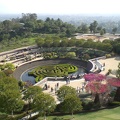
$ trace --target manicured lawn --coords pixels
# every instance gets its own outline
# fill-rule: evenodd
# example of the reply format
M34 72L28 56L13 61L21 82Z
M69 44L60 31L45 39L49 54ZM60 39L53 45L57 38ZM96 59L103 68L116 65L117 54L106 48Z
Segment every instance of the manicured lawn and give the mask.
M120 120L120 107L116 107L118 108L109 109L101 110L96 112L86 113L82 113L74 115L74 120ZM69 115L65 115L67 116L62 116L56 117L58 116L53 116L47 117L47 120L70 120L71 116ZM41 116L39 120L42 120ZM56 118L58 119L55 119Z

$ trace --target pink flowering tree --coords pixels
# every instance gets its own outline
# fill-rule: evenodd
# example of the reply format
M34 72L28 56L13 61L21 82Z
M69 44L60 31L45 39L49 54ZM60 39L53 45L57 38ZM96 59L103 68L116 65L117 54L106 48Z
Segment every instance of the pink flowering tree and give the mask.
M91 81L96 80L97 81L101 81L107 78L106 77L106 76L101 74L91 73L87 74L85 74L84 77L86 81Z
M106 84L102 84L102 81L106 79L106 76L101 74L91 73L87 74L85 74L84 77L86 81L89 81L87 85L86 86L86 91L90 91L91 93L95 95L94 103L100 103L99 95L102 93L106 92L108 89L107 85Z
M108 91L108 87L107 84L102 84L102 83L95 80L94 81L90 81L86 86L86 91L89 92L90 92L95 95L94 103L97 104L95 103L100 103L100 100L99 95L102 93L104 93Z
M120 103L120 78L109 78L108 80L108 84L112 86L117 87L116 93L114 97L115 102L116 101L119 101Z
M117 87L116 93L114 99L115 101L119 101L120 103L120 62L118 65L118 70L116 72L116 78L112 78L108 79L108 83L112 86Z

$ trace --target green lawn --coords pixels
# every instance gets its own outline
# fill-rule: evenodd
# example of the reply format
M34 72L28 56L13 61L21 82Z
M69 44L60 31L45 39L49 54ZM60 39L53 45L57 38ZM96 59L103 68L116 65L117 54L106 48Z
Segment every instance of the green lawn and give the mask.
M120 120L120 107L116 107L118 108L109 109L101 110L96 112L86 113L82 113L74 115L74 120ZM47 117L47 120L70 120L71 116L69 115L65 115L67 116L59 116L61 117L53 116ZM40 119L38 120L43 120L40 116ZM56 118L58 119L55 119Z

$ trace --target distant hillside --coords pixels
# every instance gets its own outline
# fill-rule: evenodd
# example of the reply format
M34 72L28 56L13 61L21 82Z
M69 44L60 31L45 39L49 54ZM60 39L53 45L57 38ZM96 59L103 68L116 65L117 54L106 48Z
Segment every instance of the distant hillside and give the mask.
M40 19L44 20L48 17L51 18L56 19L60 18L63 22L67 22L74 25L78 27L79 26L82 24L85 24L89 25L91 23L95 20L98 22L99 26L103 26L101 27L106 28L106 31L110 33L111 33L111 29L115 27L117 28L117 33L120 33L120 15L105 15L107 16L103 15L94 15L90 14L92 15L88 14L89 15L85 14L84 16L84 14L68 15L58 15L42 14L37 14L37 18ZM0 21L9 20L11 20L13 18L21 18L22 16L22 14L0 14Z

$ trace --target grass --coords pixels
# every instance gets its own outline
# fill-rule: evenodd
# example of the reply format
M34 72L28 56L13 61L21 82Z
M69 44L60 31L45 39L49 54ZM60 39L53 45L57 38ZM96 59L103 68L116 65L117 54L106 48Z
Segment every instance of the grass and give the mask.
M74 120L120 120L120 107L116 107L118 108L108 109L106 109L94 112L86 113L75 114L74 116ZM71 119L71 115L66 115L64 116L51 116L47 117L47 120L70 120ZM43 118L41 117L37 120L43 120ZM58 119L55 119L56 118Z

